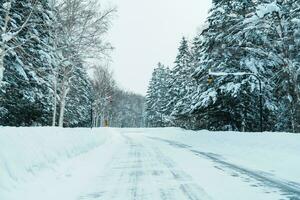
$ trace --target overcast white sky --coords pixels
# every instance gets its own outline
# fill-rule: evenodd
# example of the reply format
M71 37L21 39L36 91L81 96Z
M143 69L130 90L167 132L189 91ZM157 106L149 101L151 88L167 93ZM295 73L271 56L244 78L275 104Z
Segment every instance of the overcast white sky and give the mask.
M183 35L191 39L196 33L198 28L205 22L209 8L211 7L211 0L107 0L118 7L118 16L114 21L114 25L110 32L109 38L115 48L113 55L113 60L112 67L117 81L122 88L144 95L146 91L153 69L159 61L166 65L172 66L176 56L179 43Z

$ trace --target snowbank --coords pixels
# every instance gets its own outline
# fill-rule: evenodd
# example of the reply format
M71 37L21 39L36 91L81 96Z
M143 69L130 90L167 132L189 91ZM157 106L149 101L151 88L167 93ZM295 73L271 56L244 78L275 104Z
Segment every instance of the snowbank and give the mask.
M63 161L74 157L89 151L99 146L105 142L107 137L107 129L99 129L91 131L91 129L72 129L50 128L12 128L0 127L0 190L10 190L15 187L19 183L24 183L37 173L45 169L52 169L53 166L58 164Z

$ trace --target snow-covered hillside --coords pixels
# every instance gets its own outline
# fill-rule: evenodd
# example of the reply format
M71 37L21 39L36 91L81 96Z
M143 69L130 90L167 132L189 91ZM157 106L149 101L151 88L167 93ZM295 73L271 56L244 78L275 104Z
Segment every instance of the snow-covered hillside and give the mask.
M90 200L173 199L177 200L192 199L211 199L230 200L234 199L253 200L296 200L300 199L300 161L299 157L300 147L300 135L284 133L253 133L193 131L187 131L177 128L139 129L71 129L49 128L0 128L0 200Z

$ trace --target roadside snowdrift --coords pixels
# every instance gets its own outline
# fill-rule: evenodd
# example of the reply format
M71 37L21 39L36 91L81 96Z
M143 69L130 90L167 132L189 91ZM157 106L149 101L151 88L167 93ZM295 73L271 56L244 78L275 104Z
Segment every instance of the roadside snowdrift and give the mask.
M10 128L0 127L0 190L10 190L15 187L18 183L27 181L38 172L48 168L51 169L55 165L65 160L72 158L89 151L103 144L106 140L106 129L100 129L103 131L87 129L72 129L50 128Z

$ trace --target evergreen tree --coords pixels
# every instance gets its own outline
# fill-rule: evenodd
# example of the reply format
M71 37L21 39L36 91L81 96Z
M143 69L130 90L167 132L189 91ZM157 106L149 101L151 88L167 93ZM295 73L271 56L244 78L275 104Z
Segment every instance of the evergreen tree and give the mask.
M256 34L255 39L260 38L259 43L252 47L255 51L250 52L254 52L264 59L264 70L268 72L263 75L267 78L267 92L271 91L272 95L269 96L269 102L266 106L270 105L275 108L272 112L277 116L274 120L275 130L279 131L286 130L295 132L299 122L297 119L297 110L299 110L299 90L297 86L299 84L298 77L299 62L297 59L297 55L299 51L296 41L297 24L295 22L299 15L295 10L297 10L297 1L278 1L263 2L257 6L256 14L248 19L245 24L250 32ZM270 104L270 99L278 103L271 102Z
M285 130L295 132L300 130L300 120L297 116L300 110L299 97L300 99L299 82L299 69L300 65L299 60L299 47L296 42L297 40L297 24L295 20L299 19L299 3L293 0L289 1L281 1L277 0L276 4L277 9L270 13L265 14L265 18L268 18L269 23L272 23L272 27L270 27L269 38L275 42L272 50L274 57L273 59L277 61L274 72L276 81L275 94L279 103L279 108L277 115L278 117L276 123L277 130Z
M64 126L71 127L91 127L91 118L92 100L93 96L92 95L92 86L91 81L81 61L79 61L74 69L75 71L70 83L70 91L67 97L66 102L66 113L64 124Z
M166 103L163 112L177 126L188 128L198 129L254 131L260 130L259 100L261 94L263 98L263 112L264 130L281 131L296 131L300 128L299 101L300 95L299 86L299 61L300 27L299 2L295 0L288 1L278 0L263 0L259 1L245 0L214 0L208 19L208 27L195 38L191 53L186 53L187 42L183 40L179 50L179 54L166 85L169 89L164 98ZM154 106L158 100L155 88L157 81L153 77L159 77L154 73L149 87L147 99L147 114L154 117L158 109ZM218 72L224 72L221 76L211 76L208 84L209 71ZM189 80L189 73L197 81ZM262 82L262 93L260 93L260 85L258 79Z
M174 117L177 122L175 123L184 127L189 126L186 123L190 117L184 113L185 106L189 104L189 99L186 98L188 94L192 91L195 84L194 80L191 76L193 71L192 64L192 56L191 51L189 47L188 42L185 38L183 38L180 45L178 54L175 63L175 67L171 71L171 82L169 82L170 87L168 92L172 97L169 102L168 106L172 109L170 115Z
M167 107L166 94L168 92L167 83L168 72L169 70L160 63L159 63L157 68L155 68L149 85L146 97L146 122L147 126L152 127L162 127L166 126L169 121L169 116L165 114L165 108Z
M6 43L6 52L4 59L4 64L5 68L4 75L4 83L1 89L0 100L1 98L0 106L2 110L5 110L0 120L2 125L15 125L19 126L24 125L45 124L49 124L51 100L50 97L51 91L49 88L50 71L53 66L52 60L54 59L54 55L52 54L51 43L52 38L50 25L54 19L52 17L52 13L47 1L38 1L34 4L31 0L26 1L11 1L9 26L12 30L23 25L24 21L28 20L25 27L23 27L13 39Z
M239 25L243 23L247 16L252 14L255 8L253 1L229 1L226 0L222 1L214 1L214 5L208 18L209 28L203 31L199 38L200 52L196 52L200 55L198 67L193 76L198 80L199 86L197 90L191 95L194 99L191 107L194 114L200 119L203 125L199 125L201 128L231 130L258 130L258 111L258 107L255 103L259 98L259 85L256 79L251 76L232 76L212 77L215 79L213 84L207 84L208 72L210 70L220 72L225 72L230 73L239 72L260 73L259 66L251 62L254 59L247 53L248 38Z

